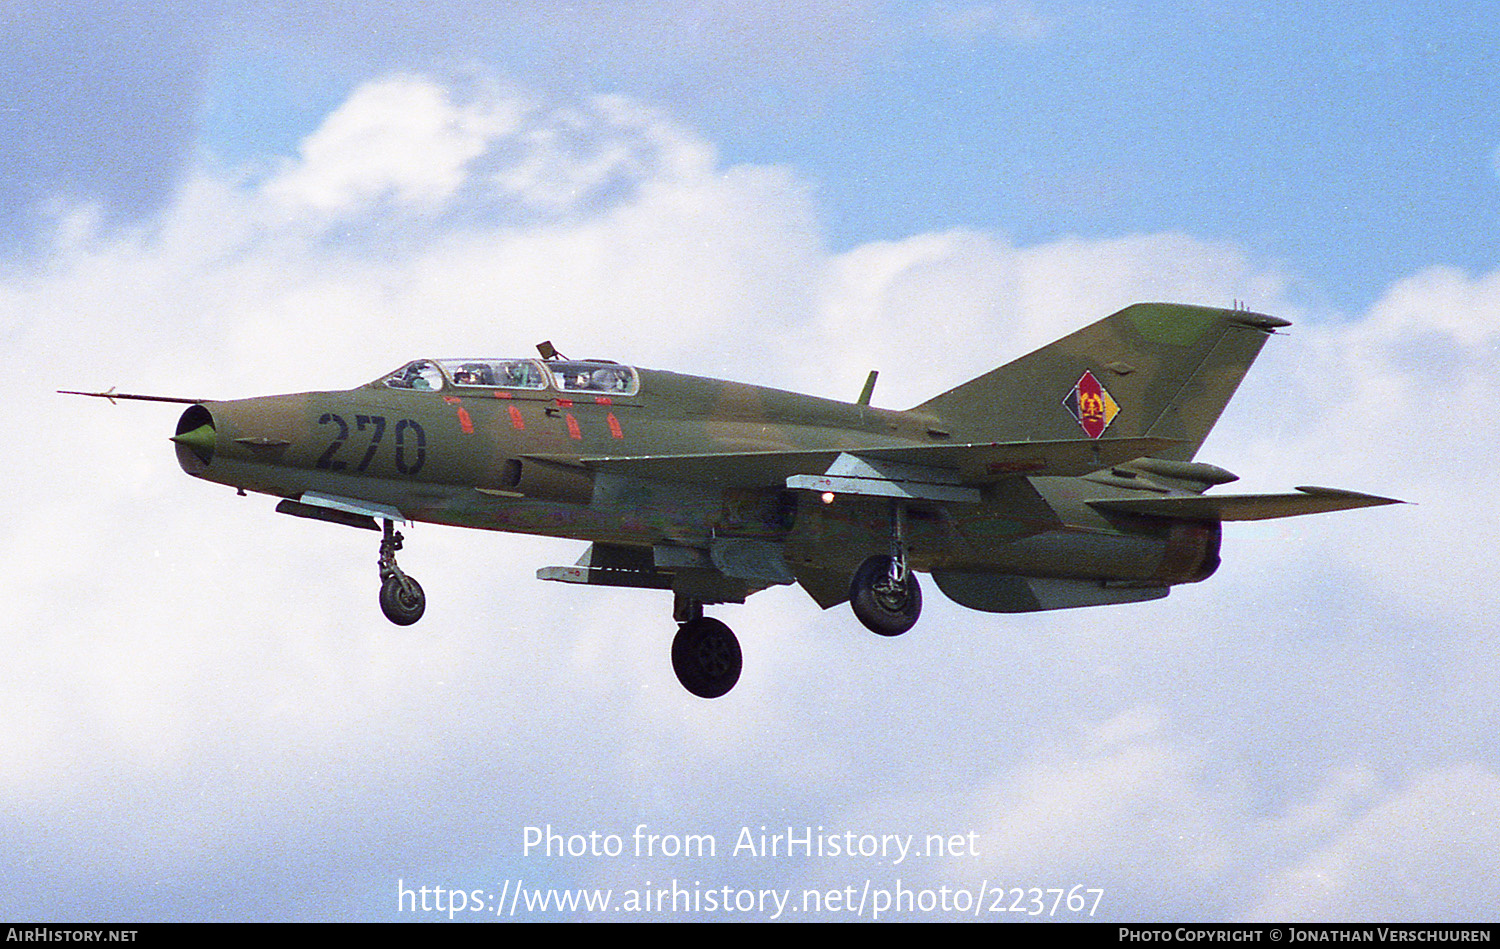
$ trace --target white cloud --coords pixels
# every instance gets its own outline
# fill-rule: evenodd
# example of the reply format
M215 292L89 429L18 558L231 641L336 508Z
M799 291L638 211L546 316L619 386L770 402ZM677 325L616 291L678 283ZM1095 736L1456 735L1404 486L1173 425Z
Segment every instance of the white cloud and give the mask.
M1271 880L1263 899L1245 917L1252 920L1382 922L1397 916L1406 921L1459 923L1490 919L1500 896L1500 880L1494 872L1493 857L1500 845L1500 778L1493 769L1458 764L1420 775L1348 824L1338 838Z
M266 187L268 195L291 208L337 215L384 200L411 211L430 212L451 198L465 180L467 168L496 139L515 131L526 105L488 96L465 103L456 102L449 90L419 77L398 76L362 85L302 143L298 162L281 171Z
M524 131L524 152L514 164L495 173L494 184L520 200L545 209L576 209L588 198L607 195L611 187L628 192L643 179L688 180L712 174L716 155L707 144L689 135L658 113L618 95L596 97L588 109L560 108L541 116Z
M1085 731L1078 742L1063 742L1045 749L1037 759L1023 762L983 796L978 821L995 852L987 856L986 867L995 874L1012 873L1026 879L1057 880L1110 871L1118 886L1146 894L1154 881L1170 877L1190 886L1212 878L1228 860L1225 832L1234 825L1233 809L1241 804L1227 789L1213 789L1198 755L1176 746L1165 735L1156 710L1134 709Z

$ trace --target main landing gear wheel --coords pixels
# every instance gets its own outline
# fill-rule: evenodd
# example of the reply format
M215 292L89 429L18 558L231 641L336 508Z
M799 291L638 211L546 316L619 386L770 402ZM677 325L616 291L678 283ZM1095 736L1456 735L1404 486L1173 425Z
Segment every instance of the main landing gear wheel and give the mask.
M684 688L700 698L717 698L729 692L737 682L742 669L742 652L736 636L725 624L717 620L700 616L681 624L672 646L672 660L675 673Z
M382 583L379 600L382 611L389 620L396 625L407 626L416 623L425 612L425 594L415 579L405 574L396 563L396 552L402 548L403 536L395 531L391 520L384 520L379 565Z
M867 628L883 636L897 636L910 630L916 623L921 611L921 592L915 575L890 556L872 556L865 560L851 580L850 599L854 613Z

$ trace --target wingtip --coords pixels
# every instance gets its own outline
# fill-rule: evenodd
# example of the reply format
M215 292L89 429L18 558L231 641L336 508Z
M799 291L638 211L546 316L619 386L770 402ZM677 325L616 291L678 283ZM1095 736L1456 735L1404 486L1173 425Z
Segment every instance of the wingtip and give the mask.
M1291 326L1291 322L1279 317L1245 311L1237 311L1234 317L1235 321L1245 325L1270 332L1279 329Z
M1296 490L1303 493L1316 496L1334 498L1341 498L1353 502L1358 502L1358 506L1374 506L1411 503L1403 500L1369 494L1345 489L1317 486L1297 486Z

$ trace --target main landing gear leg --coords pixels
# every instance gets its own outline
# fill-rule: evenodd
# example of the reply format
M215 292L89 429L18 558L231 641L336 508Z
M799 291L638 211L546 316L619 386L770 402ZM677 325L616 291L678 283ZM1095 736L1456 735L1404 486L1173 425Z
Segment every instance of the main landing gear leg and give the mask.
M421 618L425 610L425 595L417 581L404 573L396 563L396 554L402 547L404 538L400 532L395 531L391 520L385 519L383 523L383 536L380 547L379 570L382 583L379 599L382 611L391 622L403 626L414 624Z
M871 556L863 562L851 580L850 599L854 613L866 627L883 636L898 636L914 626L921 612L921 592L916 578L906 561L905 509L900 501L893 500L891 514L892 552L890 556Z
M681 684L691 693L702 698L717 698L731 690L739 678L742 668L742 653L737 638L723 622L703 616L702 603L679 594L674 602L674 617L680 624L672 646L672 661L674 670Z

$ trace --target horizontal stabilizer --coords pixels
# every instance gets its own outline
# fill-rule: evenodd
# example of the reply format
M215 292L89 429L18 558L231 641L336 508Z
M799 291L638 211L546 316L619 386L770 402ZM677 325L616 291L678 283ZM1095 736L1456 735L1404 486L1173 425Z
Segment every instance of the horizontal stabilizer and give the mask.
M1382 505L1404 503L1399 500L1345 490L1301 485L1294 494L1243 495L1092 500L1086 503L1102 511L1204 521L1241 521L1271 519Z

